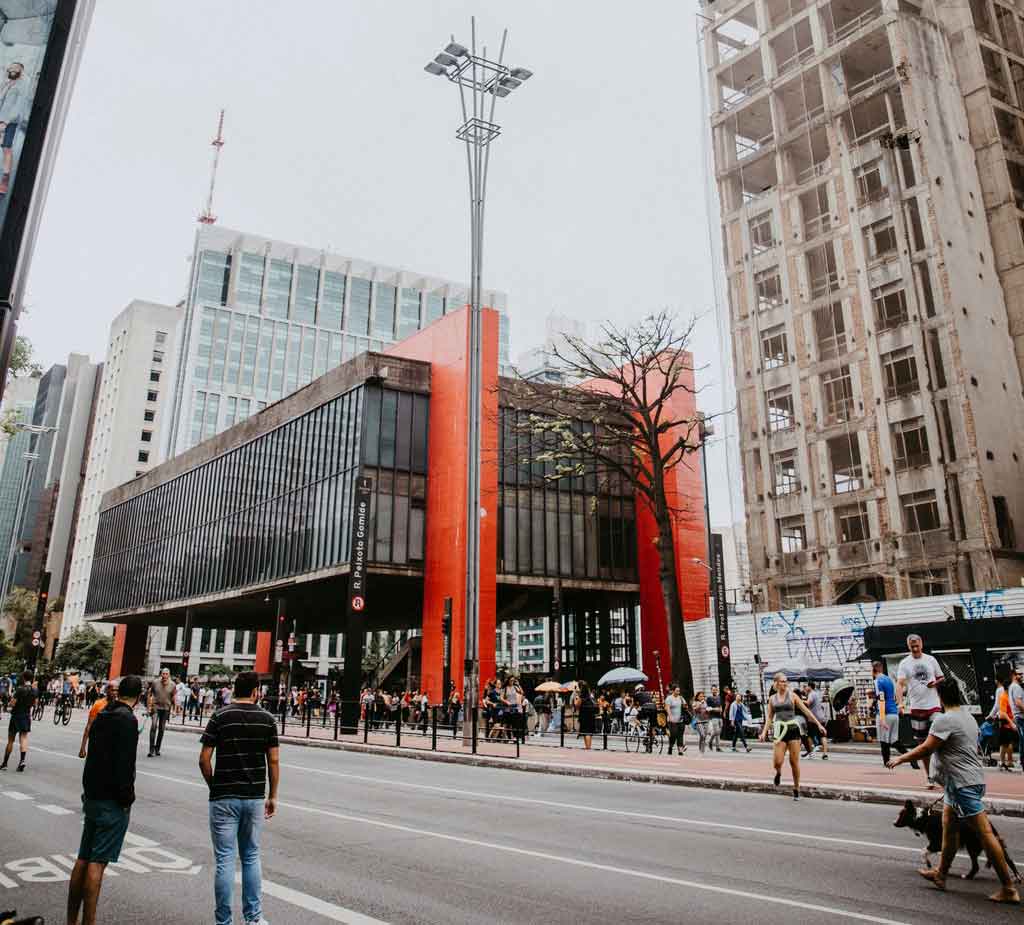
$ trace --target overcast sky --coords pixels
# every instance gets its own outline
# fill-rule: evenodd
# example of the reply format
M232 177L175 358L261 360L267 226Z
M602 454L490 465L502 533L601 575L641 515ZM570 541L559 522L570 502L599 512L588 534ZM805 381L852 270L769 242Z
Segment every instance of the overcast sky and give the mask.
M173 303L184 295L196 216L204 203L217 110L228 110L214 213L229 227L460 281L468 279L468 208L464 150L452 136L461 119L455 87L421 70L452 34L468 45L470 15L478 16L478 37L496 54L502 27L510 28L506 62L531 68L536 76L499 105L496 116L504 132L492 151L486 225L484 284L508 292L513 356L538 343L550 311L592 321L623 322L664 306L704 317L693 346L705 390L700 406L719 410L721 381L704 194L701 94L696 42L696 4L651 0L635 8L576 0L518 0L513 4L431 0L305 0L291 5L261 0L179 0L173 3L98 0L29 278L29 315L21 324L46 366L77 350L102 361L110 320L134 297ZM714 522L730 520L725 476L711 478ZM716 474L725 470L716 449L708 462Z

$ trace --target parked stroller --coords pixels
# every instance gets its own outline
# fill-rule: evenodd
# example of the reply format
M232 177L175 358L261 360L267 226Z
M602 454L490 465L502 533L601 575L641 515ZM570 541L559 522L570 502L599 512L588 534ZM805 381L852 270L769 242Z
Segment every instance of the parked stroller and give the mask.
M999 743L998 726L988 718L979 726L978 748L984 762L991 767L997 766L997 759L993 754L998 748Z

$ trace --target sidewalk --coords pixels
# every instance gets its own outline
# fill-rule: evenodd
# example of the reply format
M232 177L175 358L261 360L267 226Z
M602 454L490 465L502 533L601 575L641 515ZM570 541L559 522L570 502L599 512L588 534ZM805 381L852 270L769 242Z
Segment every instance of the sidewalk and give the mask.
M332 727L320 728L313 724L307 739L304 726L288 727L281 740L289 744L391 755L399 757L583 777L738 791L790 794L791 786L788 765L784 765L781 787L773 787L770 753L767 748L757 748L750 754L729 750L701 755L692 743L683 757L629 752L601 748L602 738L594 736L594 749L528 744L521 747L517 758L515 744L480 739L476 756L457 739L439 735L435 752L429 730L426 737L411 729L403 729L401 747L395 747L395 731L372 732L364 744L362 731L358 736L342 736L335 742ZM927 790L923 773L904 765L893 772L883 767L879 752L863 747L837 753L829 762L818 757L801 760L801 796L900 805L907 799L929 803L941 796L941 790ZM993 814L1024 817L1024 774L986 770L986 805ZM177 724L166 729L197 734L201 727Z

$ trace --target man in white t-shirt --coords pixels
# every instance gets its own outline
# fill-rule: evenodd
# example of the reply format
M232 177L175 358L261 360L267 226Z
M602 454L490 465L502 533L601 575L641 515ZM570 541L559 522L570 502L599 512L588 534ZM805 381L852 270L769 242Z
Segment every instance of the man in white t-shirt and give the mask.
M901 713L909 713L915 740L919 745L927 740L934 716L942 710L936 686L943 680L942 670L935 658L923 652L923 640L918 634L912 634L907 637L907 643L910 654L900 662L897 672L897 686L896 697ZM930 754L923 757L925 771L931 781L929 772Z

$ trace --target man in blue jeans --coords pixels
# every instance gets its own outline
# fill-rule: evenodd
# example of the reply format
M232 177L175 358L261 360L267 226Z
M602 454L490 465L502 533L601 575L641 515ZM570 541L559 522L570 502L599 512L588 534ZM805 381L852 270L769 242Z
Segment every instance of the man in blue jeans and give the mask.
M258 692L258 675L246 670L235 677L233 702L212 714L201 740L200 769L210 789L209 820L216 865L215 884L215 925L232 925L232 900L236 850L242 865L242 913L247 925L263 924L261 893L261 869L259 841L264 818L269 819L275 814L279 775L279 745L274 717L255 703ZM269 798L266 794L268 768L270 781ZM215 771L212 762L214 750L217 754Z

